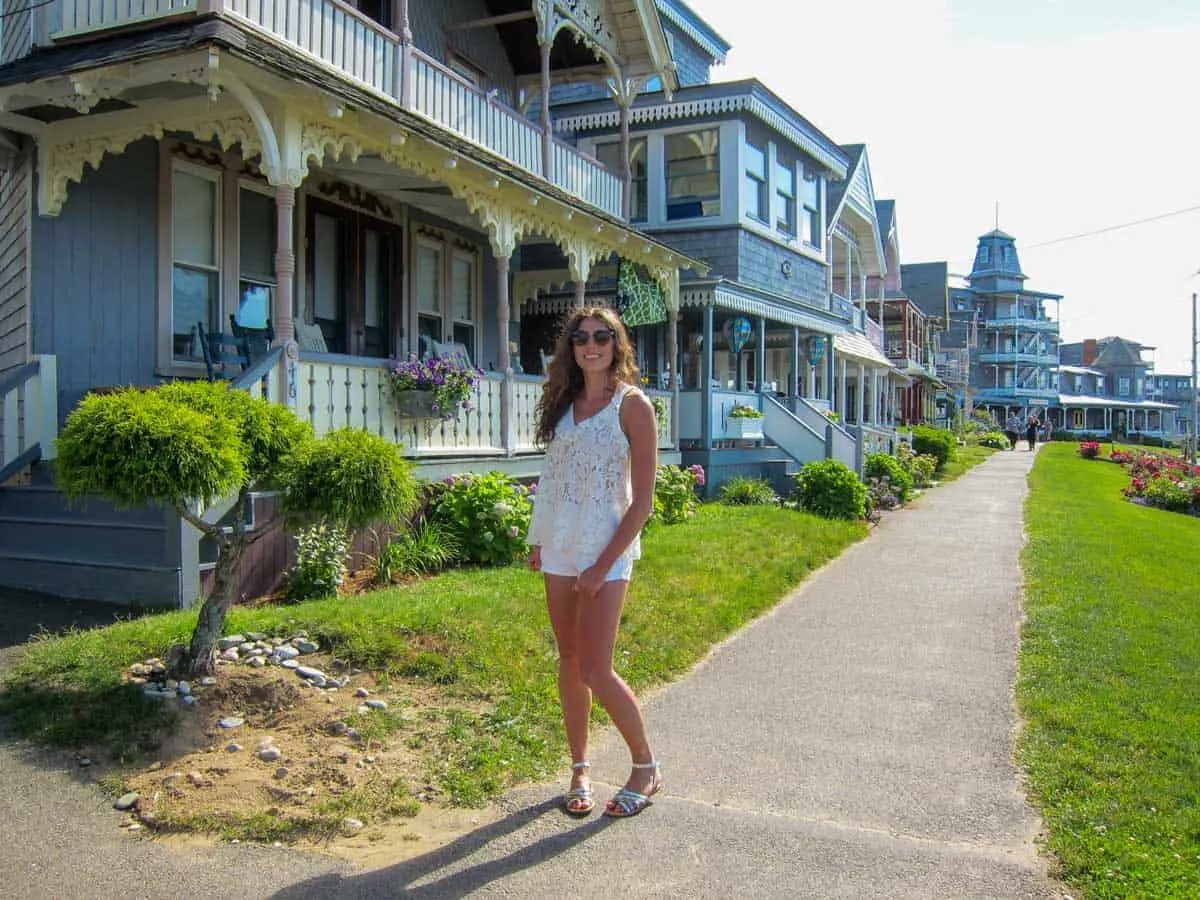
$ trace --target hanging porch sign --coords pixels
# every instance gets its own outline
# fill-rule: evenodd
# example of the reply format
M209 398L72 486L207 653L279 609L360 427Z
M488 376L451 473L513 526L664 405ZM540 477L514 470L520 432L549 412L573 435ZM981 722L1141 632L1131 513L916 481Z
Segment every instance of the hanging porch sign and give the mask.
M627 260L622 260L619 267L618 284L618 304L621 311L622 322L628 327L660 323L667 321L667 312L662 289L657 283L640 279L634 264Z
M818 335L813 335L806 338L805 349L805 354L811 366L816 366L820 365L824 358L826 350L826 340L824 336Z

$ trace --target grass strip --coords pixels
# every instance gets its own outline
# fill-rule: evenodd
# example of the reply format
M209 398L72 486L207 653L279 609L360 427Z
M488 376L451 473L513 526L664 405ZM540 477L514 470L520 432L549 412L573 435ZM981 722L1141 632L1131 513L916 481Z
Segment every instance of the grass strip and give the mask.
M1075 444L1051 443L1041 451L1032 475L1026 514L1028 541L1024 554L1027 620L1023 632L1018 700L1027 723L1020 742L1020 757L1029 774L1032 793L1049 827L1048 846L1062 862L1064 878L1091 898L1200 897L1200 632L1195 628L1196 600L1195 566L1200 545L1200 519L1131 504L1119 493L1129 480L1121 466L1078 458Z

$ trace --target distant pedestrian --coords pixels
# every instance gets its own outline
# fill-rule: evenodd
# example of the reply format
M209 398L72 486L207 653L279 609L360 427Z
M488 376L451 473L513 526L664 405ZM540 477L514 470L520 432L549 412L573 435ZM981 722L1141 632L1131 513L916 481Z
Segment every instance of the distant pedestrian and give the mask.
M1026 439L1028 443L1028 451L1034 451L1040 430L1041 424L1036 415L1029 415L1026 431Z
M1020 435L1021 429L1021 422L1020 418L1016 412L1012 412L1008 417L1005 427L1005 433L1010 443L1010 450L1014 450Z

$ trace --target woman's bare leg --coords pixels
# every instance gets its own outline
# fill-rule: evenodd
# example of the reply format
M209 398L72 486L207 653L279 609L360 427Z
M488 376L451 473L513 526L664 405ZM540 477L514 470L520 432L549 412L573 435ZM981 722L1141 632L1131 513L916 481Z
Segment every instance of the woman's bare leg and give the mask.
M573 764L588 760L588 737L592 692L582 677L580 663L580 603L573 577L546 574L544 578L548 610L558 649L559 659L558 685L566 733ZM578 787L588 782L587 769L575 769L572 774L571 787Z
M650 763L653 757L640 706L633 692L614 670L612 663L617 632L628 585L628 581L608 581L595 596L578 604L579 666L582 679L606 710L629 747L633 763ZM634 769L625 787L644 794L656 776L652 769Z

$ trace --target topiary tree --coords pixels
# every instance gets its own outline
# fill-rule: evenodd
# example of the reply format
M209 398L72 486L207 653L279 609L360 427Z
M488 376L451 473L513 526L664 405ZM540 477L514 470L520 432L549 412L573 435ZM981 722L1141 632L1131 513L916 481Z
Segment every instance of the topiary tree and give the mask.
M96 493L123 507L157 502L171 507L197 530L215 541L219 552L211 594L203 603L188 648L172 648L173 669L180 675L210 674L215 668L217 644L236 591L237 570L244 553L268 528L248 532L243 512L251 490L277 489L283 493L278 515L296 518L325 518L353 528L374 518L397 517L413 509L416 493L411 470L396 446L364 432L335 432L317 441L310 426L288 409L220 383L181 382L146 391L131 388L104 395L89 395L69 417L58 440L57 483L69 498ZM203 510L235 494L233 522L223 527L204 518Z

